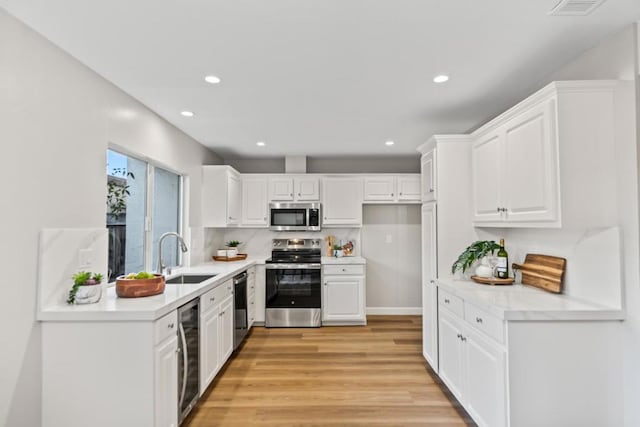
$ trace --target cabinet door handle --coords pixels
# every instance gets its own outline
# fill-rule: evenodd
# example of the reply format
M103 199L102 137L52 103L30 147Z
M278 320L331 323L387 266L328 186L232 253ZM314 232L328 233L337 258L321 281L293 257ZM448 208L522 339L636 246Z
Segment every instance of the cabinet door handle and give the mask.
M390 196L393 197L394 195L394 193L391 193Z
M450 300L445 298L444 301L447 305L448 304L450 303Z
M467 339L465 338L467 337L461 336L461 340L464 342L466 342Z
M301 195L301 193L298 193L299 198Z
M457 334L457 338L460 339L462 338L462 335L461 334Z
M499 207L497 207L497 212L501 212L501 208Z
M429 190L430 193L433 193L434 191L433 187L432 189L431 187Z
M324 286L328 286L327 281L326 283L325 281Z
M434 280L430 280L430 283L434 284L436 282Z
M215 297L211 297L210 299L210 303L211 302L215 301Z
M477 323L483 323L483 319L479 317L475 317L477 318L475 319Z
M342 271L345 272L347 271L346 268L343 268Z
M174 323L171 323L167 325L169 329L173 329L175 325Z
M404 193L400 192L399 195L402 196L403 194Z

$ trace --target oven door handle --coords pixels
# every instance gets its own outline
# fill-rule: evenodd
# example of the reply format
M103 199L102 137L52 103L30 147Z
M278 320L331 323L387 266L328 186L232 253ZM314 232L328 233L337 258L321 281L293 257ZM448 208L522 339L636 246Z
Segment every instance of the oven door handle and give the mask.
M266 270L282 269L283 270L292 269L301 270L299 269L314 270L321 270L321 264L317 263L312 264L266 264Z

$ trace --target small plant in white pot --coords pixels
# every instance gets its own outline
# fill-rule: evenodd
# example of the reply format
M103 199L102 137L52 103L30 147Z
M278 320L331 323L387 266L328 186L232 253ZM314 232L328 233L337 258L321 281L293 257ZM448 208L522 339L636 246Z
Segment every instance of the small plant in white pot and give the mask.
M488 259L482 260L488 256L493 255L494 251L500 249L500 245L493 241L476 241L466 248L458 258L452 265L452 274L454 274L458 271L460 271L464 274L472 267L477 267L480 271L477 272L480 277L492 277L492 269L490 261Z
M238 248L241 244L241 242L237 240L231 240L227 242L226 241L227 253L227 257L232 258L232 257L236 257L238 254Z
M74 283L70 291L66 302L69 304L82 304L95 303L100 300L102 291L101 284L103 278L103 274L80 271L72 276Z

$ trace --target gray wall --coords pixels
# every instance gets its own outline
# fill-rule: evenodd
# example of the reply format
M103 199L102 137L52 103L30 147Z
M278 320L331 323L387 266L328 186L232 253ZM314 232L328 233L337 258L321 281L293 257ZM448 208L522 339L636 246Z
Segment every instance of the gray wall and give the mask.
M420 158L417 154L409 156L369 157L364 156L352 157L307 157L307 173L420 173ZM263 158L261 159L225 159L225 164L230 165L242 173L285 173L285 158Z
M368 312L383 314L389 311L396 313L417 314L421 312L421 205L365 205L363 212L363 224L361 232L362 246L362 254L367 260L367 306Z

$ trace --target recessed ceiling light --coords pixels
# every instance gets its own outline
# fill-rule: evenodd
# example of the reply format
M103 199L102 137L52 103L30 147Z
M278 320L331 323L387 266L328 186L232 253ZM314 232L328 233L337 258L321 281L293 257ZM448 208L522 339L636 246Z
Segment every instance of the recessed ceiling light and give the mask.
M395 144L394 141L386 141L385 144L387 146L393 146Z
M195 114L193 112L189 111L185 111L187 110L181 112L181 115L187 117L193 117Z
M260 141L256 143L256 145L262 147L266 146L266 143L262 141Z
M212 75L208 75L203 79L207 82L213 84L217 84L221 82L221 80L219 77Z
M439 75L435 77L434 77L433 81L436 83L443 83L449 80L449 76L445 75Z

